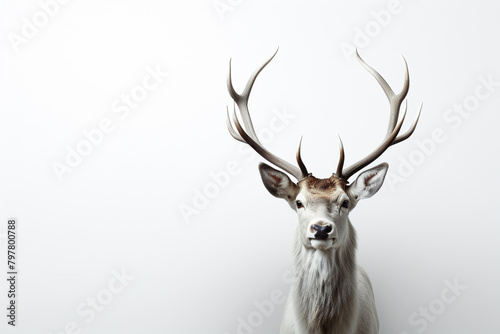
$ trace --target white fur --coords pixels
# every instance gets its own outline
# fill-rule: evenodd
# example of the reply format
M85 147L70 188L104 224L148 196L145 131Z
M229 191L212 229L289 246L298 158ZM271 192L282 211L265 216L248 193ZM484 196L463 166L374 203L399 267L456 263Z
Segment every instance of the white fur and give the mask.
M296 185L285 174L266 165L262 164L260 168L263 181L269 191L276 197L284 198L297 213L299 218L294 245L294 264L295 276L285 308L280 333L285 334L295 333L320 334L379 334L379 323L371 284L366 272L356 264L356 233L348 217L349 212L354 208L359 200L373 196L381 188L387 169L387 164L382 164L360 174L354 183L344 190L337 188L321 191L310 191L304 183ZM333 228L326 240L314 239L313 224L325 225L330 224ZM350 201L347 209L341 204L346 200ZM298 199L303 204L299 207L295 204Z
M379 326L372 288L368 277L361 267L357 266L355 259L356 237L354 229L348 220L348 235L342 245L324 250L307 247L300 241L299 234L295 239L294 255L295 278L289 294L281 326L280 333L299 333L324 334L328 333L357 334L379 334ZM297 234L301 233L298 228Z

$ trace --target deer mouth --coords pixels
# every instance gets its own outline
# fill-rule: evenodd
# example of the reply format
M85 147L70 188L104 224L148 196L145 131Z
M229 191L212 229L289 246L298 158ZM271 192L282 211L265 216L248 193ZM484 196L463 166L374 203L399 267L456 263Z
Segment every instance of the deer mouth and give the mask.
M315 236L316 237L311 237L307 238L311 241L313 240L324 241L331 240L335 241L335 237L327 237L323 238L321 237L319 238Z
M314 238L309 238L310 243L311 247L312 247L319 250L326 250L332 247L335 241L335 238L320 239Z

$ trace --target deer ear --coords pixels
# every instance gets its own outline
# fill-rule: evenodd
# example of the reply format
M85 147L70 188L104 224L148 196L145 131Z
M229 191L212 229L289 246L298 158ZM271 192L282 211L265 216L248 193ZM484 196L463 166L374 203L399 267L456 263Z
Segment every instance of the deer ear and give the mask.
M283 198L288 201L293 201L298 193L298 188L296 184L292 182L288 176L284 173L273 168L264 163L259 163L259 171L263 182L267 190L274 196L279 198Z
M379 165L361 173L357 178L354 183L349 186L348 190L351 195L357 200L368 198L372 197L381 187L384 181L388 168L388 163L383 163Z

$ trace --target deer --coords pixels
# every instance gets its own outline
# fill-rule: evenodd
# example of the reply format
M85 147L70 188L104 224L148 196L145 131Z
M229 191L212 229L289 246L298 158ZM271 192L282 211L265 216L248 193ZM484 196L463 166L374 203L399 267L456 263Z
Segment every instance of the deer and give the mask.
M264 147L257 136L250 115L248 105L249 97L256 78L276 55L277 51L250 75L242 94L237 93L233 87L230 60L227 87L234 104L232 114L226 107L226 124L231 137L248 145L278 170L265 163L260 163L258 167L263 184L271 195L285 200L299 217L293 244L293 259L294 277L285 306L279 333L338 334L379 334L379 323L371 281L362 267L357 264L356 257L357 238L355 230L349 219L349 214L357 205L360 200L370 198L381 188L388 170L388 164L384 162L367 170L363 170L385 152L389 147L405 140L413 134L419 120L422 109L421 105L416 119L405 133L399 134L407 113L407 102L400 120L399 114L409 89L409 74L407 62L402 56L405 70L403 87L397 95L382 76L362 59L356 50L356 56L360 63L376 80L383 90L389 102L389 120L386 135L379 145L365 157L348 167L344 167L345 153L342 141L338 136L340 154L336 170L329 178L318 178L308 171L301 157L302 137L299 142L296 158L298 167L277 156ZM352 184L348 180L361 171ZM294 176L296 182L292 181L288 175ZM239 118L236 112L236 105L239 111Z

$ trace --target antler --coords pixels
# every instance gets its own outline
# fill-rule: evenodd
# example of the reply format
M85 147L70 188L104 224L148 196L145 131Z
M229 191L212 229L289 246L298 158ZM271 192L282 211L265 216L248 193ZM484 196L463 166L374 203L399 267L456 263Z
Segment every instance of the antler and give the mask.
M226 123L229 131L232 137L251 146L254 150L271 163L294 176L298 180L300 180L309 174L301 158L300 152L301 142L299 143L299 147L296 156L300 169L275 155L268 151L260 142L255 132L248 108L248 101L254 82L259 74L274 57L278 50L261 66L251 75L242 93L238 95L233 86L231 76L231 59L229 65L229 73L227 83L229 93L238 107L243 122L244 128L241 125L236 114L236 108L233 106L233 122L237 132L234 129L231 123L231 119L228 108L227 113Z
M411 136L415 129L419 119L422 108L422 104L416 119L407 132L399 136L398 135L405 118L407 109L407 103L405 109L400 121L398 121L401 105L407 94L409 89L409 76L408 67L406 61L403 56L405 68L405 77L402 90L396 95L384 78L361 58L356 49L356 55L362 66L370 72L380 85L384 91L390 103L390 117L387 132L385 137L381 144L372 152L364 158L343 170L344 158L344 151L342 142L339 136L340 156L336 173L336 177L347 180L354 174L377 159L381 155L391 146L404 140Z

